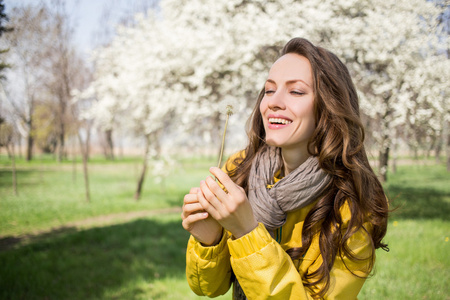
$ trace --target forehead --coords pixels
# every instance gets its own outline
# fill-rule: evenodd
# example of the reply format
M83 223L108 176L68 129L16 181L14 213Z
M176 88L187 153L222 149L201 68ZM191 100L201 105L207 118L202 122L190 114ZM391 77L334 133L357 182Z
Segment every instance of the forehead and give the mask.
M272 66L269 72L269 79L277 80L282 81L287 81L295 79L300 79L304 81L311 86L312 82L312 70L311 65L309 61L306 57L293 53L288 53L279 58Z

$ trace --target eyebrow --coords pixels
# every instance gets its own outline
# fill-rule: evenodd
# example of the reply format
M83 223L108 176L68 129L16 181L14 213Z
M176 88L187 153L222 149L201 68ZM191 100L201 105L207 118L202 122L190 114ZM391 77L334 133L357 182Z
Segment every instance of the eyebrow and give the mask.
M286 81L286 84L292 84L297 82L301 82L307 86L311 88L311 86L304 81L300 79L292 79L294 80L290 80ZM275 81L271 79L267 79L266 82L269 82L275 84L277 83Z

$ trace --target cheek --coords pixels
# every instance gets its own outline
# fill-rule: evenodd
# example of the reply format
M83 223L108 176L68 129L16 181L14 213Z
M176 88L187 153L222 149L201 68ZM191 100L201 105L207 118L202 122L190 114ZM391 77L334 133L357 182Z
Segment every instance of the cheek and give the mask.
M316 126L313 101L309 102L311 103L302 103L296 107L297 115L302 121L303 125L305 129L308 133L312 133L315 130Z
M309 106L305 117L308 121L308 131L312 136L312 134L316 128L316 123L314 111L314 107L312 104L310 107Z
M268 101L265 101L265 97L264 96L260 103L259 108L261 114L262 116L267 109L267 107L268 107L266 102Z

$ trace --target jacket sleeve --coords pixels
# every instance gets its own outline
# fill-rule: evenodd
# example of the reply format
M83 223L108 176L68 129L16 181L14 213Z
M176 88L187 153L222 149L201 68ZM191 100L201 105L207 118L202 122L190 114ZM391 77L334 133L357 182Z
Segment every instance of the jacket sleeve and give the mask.
M218 245L209 247L205 247L191 235L188 243L186 259L186 274L189 285L195 294L202 296L214 297L225 294L228 291L231 284L231 275L230 256L227 243L228 233L224 230L222 238Z
M197 295L204 296L215 297L226 293L229 289L231 285L231 274L230 255L227 243L229 237L229 233L223 229L223 235L219 244L215 246L205 247L192 236L189 238L186 254L186 274L188 283L191 288ZM240 151L230 157L221 169L224 171L235 169L233 162L237 157L243 158L244 151Z
M301 269L297 269L289 256L275 240L268 233L263 224L259 224L257 228L248 234L236 240L229 239L228 244L231 256L231 264L235 274L248 299L312 299L310 290L303 285L301 274ZM344 258L337 257L330 274L332 278L330 288L324 298L329 299L355 299L365 280L354 275L346 268L345 264L362 271L367 265L365 261L361 266L352 265ZM318 243L311 245L304 259L314 258L304 272L315 270L321 263L320 253ZM365 250L367 243L361 243L358 239L359 244L364 245L361 249L351 248L356 253ZM320 285L314 288L320 289Z

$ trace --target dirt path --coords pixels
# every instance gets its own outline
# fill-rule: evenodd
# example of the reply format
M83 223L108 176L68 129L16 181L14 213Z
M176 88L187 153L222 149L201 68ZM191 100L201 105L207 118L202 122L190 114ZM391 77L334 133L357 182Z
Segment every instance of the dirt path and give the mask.
M98 226L104 226L114 224L124 223L136 219L160 215L181 213L181 207L174 207L170 208L158 209L153 210L139 211L118 213L98 216L76 221L69 222L59 227L48 230L43 230L16 236L0 236L0 251L4 251L12 248L18 245L21 245L51 237L61 234Z
M164 214L177 213L177 212L181 213L181 207L173 207L171 208L158 209L152 210L142 211L128 212L97 216L77 221L67 223L65 226L70 227L75 227L79 228L88 227L92 227L98 225L102 225L114 223L120 223L129 221L134 219Z

